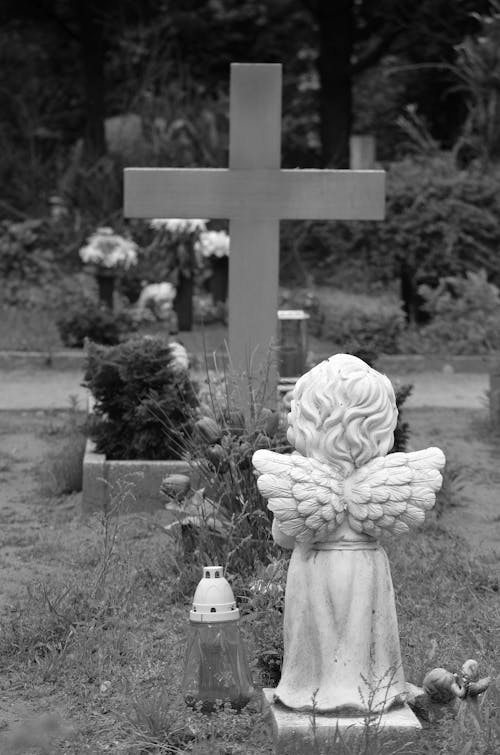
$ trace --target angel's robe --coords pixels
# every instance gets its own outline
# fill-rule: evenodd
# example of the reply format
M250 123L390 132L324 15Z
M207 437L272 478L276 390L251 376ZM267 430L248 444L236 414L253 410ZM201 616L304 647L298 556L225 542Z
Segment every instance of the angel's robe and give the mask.
M361 535L361 539L344 540L313 545L295 545L288 570L285 600L284 631L284 657L281 680L275 691L275 698L290 708L318 712L377 713L404 702L406 697L393 588L389 565L385 551L376 541Z

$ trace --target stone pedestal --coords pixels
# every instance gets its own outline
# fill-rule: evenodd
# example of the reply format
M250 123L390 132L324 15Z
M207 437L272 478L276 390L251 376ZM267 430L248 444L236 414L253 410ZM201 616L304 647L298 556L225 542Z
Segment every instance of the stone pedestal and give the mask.
M273 702L274 689L263 689L263 710L269 717L272 727L275 755L299 755L319 751L323 755L333 755L345 752L345 744L357 753L358 747L363 746L363 752L379 752L378 747L383 746L392 751L403 747L417 740L422 727L420 723L409 707L405 705L381 715L375 715L369 723L365 717L342 717L293 711Z

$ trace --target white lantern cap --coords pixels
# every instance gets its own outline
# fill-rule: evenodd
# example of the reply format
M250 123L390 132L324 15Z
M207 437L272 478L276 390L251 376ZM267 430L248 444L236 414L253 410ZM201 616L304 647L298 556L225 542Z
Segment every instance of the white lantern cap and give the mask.
M239 619L239 610L236 606L234 595L228 581L223 577L223 566L208 566L203 568L203 576L196 589L190 614L190 621L195 622L211 623L227 621L234 621Z
M277 314L279 320L305 320L310 319L310 315L303 310L293 310L278 310Z

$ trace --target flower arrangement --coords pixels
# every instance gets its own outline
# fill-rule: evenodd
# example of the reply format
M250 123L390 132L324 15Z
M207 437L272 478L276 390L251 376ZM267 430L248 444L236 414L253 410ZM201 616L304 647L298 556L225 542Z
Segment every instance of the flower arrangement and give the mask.
M79 253L80 257L85 264L92 264L109 270L121 268L126 270L137 263L138 255L138 248L135 242L116 233L109 227L101 227L89 237L86 245L80 249Z
M206 220L200 219L159 218L161 219L152 219L150 222L150 227L155 230L160 231L164 230L177 235L198 233L206 231Z
M176 287L177 293L175 304L179 330L191 330L193 313L192 298L195 279L200 267L200 261L194 249L199 236L206 229L206 221L201 219L158 218L150 220L149 227L156 232L154 238L145 251L146 258L151 260L154 256L154 267L156 274L156 279L168 280Z
M224 231L208 231L204 230L200 235L199 241L195 244L195 250L204 258L220 258L229 256L230 239L228 234Z

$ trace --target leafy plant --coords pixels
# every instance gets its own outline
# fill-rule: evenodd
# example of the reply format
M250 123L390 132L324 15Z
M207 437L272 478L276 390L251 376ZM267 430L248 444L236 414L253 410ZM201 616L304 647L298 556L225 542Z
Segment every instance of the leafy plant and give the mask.
M112 459L174 459L182 457L183 439L191 437L194 420L194 410L198 403L195 390L183 363L179 363L174 347L159 337L134 338L116 346L108 347L89 342L84 383L91 391L95 400L94 413L90 428L90 434L96 444L97 451ZM157 412L161 413L161 422L157 417ZM165 424L168 428L168 433L164 431Z
M413 386L412 384L395 384L395 391L396 405L398 409L398 415L397 424L394 433L394 445L391 452L406 452L410 433L410 427L407 421L403 420L402 409L403 405L412 392Z
M244 413L241 397L232 385L232 375L222 377L215 373L207 373L207 387L200 391L200 404L193 434L178 443L179 452L197 465L200 489L179 495L172 488L170 478L166 479L163 490L170 499L169 507L182 526L185 556L194 557L202 562L208 558L212 561L224 564L230 572L239 572L250 568L256 559L266 563L276 550L271 538L271 515L256 486L251 459L257 449L266 448L280 452L292 451L279 413L266 407L260 397L250 390L247 398L249 405ZM156 418L162 421L162 412L154 409ZM164 423L167 438L170 434L168 423Z
M283 656L283 617L286 580L289 558L274 558L267 565L257 564L251 579L244 579L241 588L241 608L247 630L250 634L254 654L259 669L262 675L262 685L267 686L275 686L279 681Z
M137 324L133 317L125 310L115 312L103 305L88 297L82 297L60 313L57 319L57 325L63 345L72 348L83 348L86 338L99 344L110 345L117 344L132 332L137 330Z

